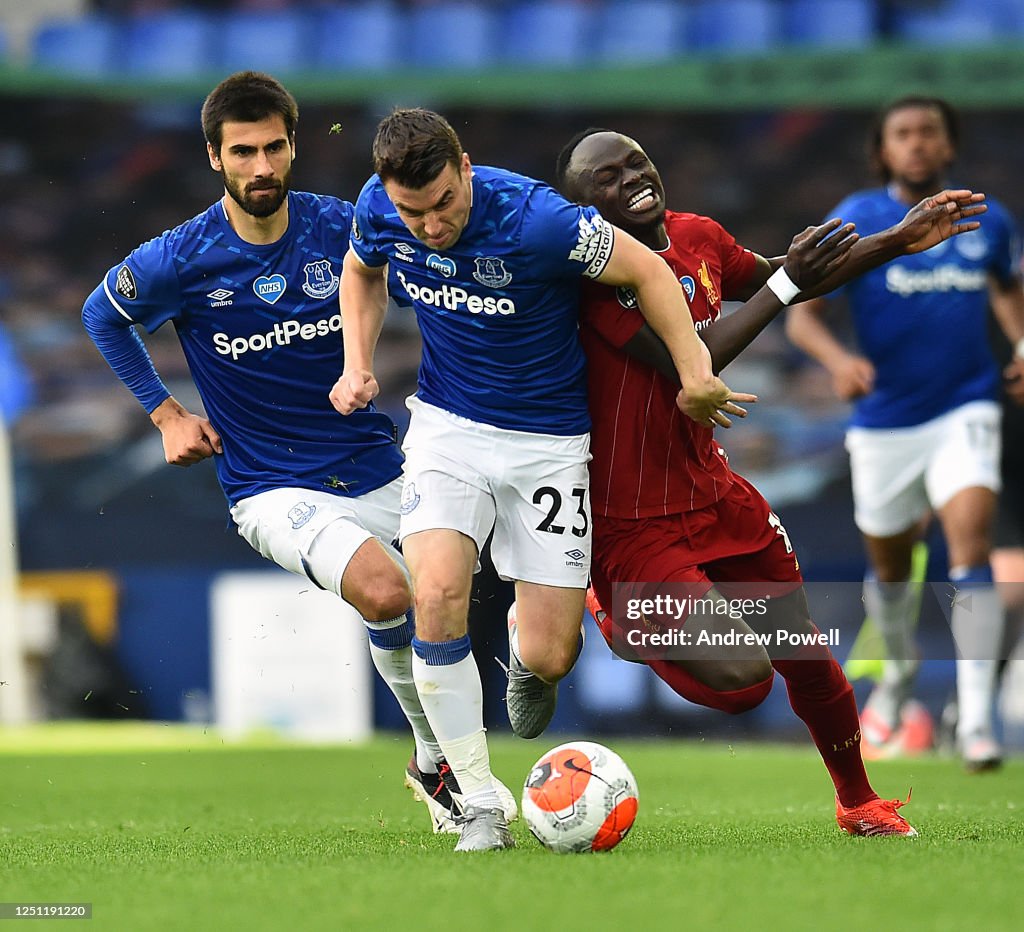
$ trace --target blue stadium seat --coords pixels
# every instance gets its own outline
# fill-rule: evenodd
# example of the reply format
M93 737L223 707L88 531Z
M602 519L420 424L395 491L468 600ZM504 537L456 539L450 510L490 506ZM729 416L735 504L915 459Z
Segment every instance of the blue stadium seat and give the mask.
M982 2L963 3L956 0L947 0L941 4L925 7L902 5L896 8L892 17L892 28L893 36L903 41L916 44L940 46L955 45L959 47L983 45L996 42L1000 40L999 16L995 5Z
M699 0L694 9L694 16L690 31L691 46L698 49L717 52L752 53L771 51L782 39L782 9L774 0Z
M212 69L212 54L217 36L215 21L204 14L181 11L136 17L126 22L120 45L118 66L127 73L144 78L180 78L200 75Z
M978 15L987 22L991 22L996 29L996 41L1001 42L1024 33L1024 0L947 0L946 7L947 11L954 12L959 16Z
M689 7L671 0L610 0L599 13L594 34L594 43L600 60L613 63L638 63L666 60L683 54L686 50L687 26L690 18Z
M225 73L250 69L268 72L278 77L291 73L314 70L315 66L309 57L311 23L304 11L289 11L252 13L244 12L229 13L220 21L217 64Z
M450 69L483 69L494 65L499 26L496 14L488 5L470 2L443 2L415 8L410 14L406 47L413 52L415 64L427 68Z
M502 34L504 55L508 64L543 67L573 67L581 65L593 57L591 29L593 18L593 9L585 3L571 0L549 0L545 2L528 1L511 6L504 20Z
M402 66L399 51L403 37L404 19L396 5L389 2L374 2L370 1L356 5L334 6L323 9L315 14L311 51L313 60L318 68L325 71L382 71Z
M100 78L108 76L113 66L117 35L117 27L114 21L101 16L92 16L72 21L59 21L46 23L36 32L32 43L31 60L33 65L42 70L81 77Z
M863 48L872 44L877 36L879 21L879 9L876 0L787 0L784 11L784 39L789 42L811 45L823 48Z

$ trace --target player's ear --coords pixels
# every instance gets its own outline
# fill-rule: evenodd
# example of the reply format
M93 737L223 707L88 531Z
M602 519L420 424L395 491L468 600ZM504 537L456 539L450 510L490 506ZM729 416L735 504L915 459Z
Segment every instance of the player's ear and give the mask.
M472 166L467 152L463 152L460 167L460 173L463 177L468 179L472 173Z
M208 157L211 167L214 171L220 172L222 168L221 159L210 142L207 142Z
M289 142L291 151L292 160L294 160L296 156L296 138L294 134L290 138Z

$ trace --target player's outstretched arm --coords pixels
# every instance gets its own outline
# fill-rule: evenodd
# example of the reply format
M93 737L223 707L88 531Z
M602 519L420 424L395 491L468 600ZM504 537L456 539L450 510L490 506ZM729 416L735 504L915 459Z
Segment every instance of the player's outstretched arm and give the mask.
M745 416L746 412L735 402L754 402L757 396L732 392L713 372L710 355L702 341L697 337L681 286L664 261L622 230L617 230L612 255L598 280L607 284L629 287L636 294L641 311L652 329L667 347L682 388L678 400L680 409L695 421L711 426L732 426L728 415Z
M787 278L802 290L822 280L847 260L858 238L853 225L835 219L816 227L809 227L794 238L784 260L784 268ZM711 355L713 371L717 374L747 347L780 312L786 306L772 287L762 284L758 291L734 312L703 329L700 334ZM625 351L672 378L671 358L664 346L646 325L624 347ZM758 257L759 266L770 270L767 260ZM760 281L767 283L769 275L762 273Z
M986 211L985 195L966 189L948 189L922 200L911 208L900 222L882 232L861 238L851 250L848 260L817 284L802 291L800 297L804 300L826 294L856 277L899 256L923 251L951 237L977 229L981 223L973 219ZM779 268L785 259L771 259L771 268Z
M795 297L791 289L797 287L799 296L837 272L849 259L859 240L852 223L843 223L838 217L818 226L808 227L793 239L781 266L786 278L781 287L771 281L771 276L765 277L759 290L735 312L711 324L701 334L711 353L716 374L734 360ZM759 268L768 266L764 259L759 259Z
M386 267L371 267L364 264L351 249L345 255L339 290L339 297L343 322L344 370L332 389L329 397L336 410L345 416L365 406L379 393L379 387L373 374L374 351L380 335L387 306Z

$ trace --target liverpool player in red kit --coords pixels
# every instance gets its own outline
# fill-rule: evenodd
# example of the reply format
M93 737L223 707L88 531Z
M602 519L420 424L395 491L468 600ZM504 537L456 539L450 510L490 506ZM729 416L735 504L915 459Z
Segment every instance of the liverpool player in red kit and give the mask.
M916 835L898 811L901 801L880 799L869 783L861 758L858 713L850 684L825 644L805 642L796 648L777 631L814 636L798 563L786 531L757 489L731 470L710 429L681 416L670 358L644 324L630 292L588 284L581 303L581 336L588 360L592 436L591 491L594 524L591 609L611 647L622 657L646 663L682 697L733 714L754 708L769 694L775 670L785 678L792 709L806 724L835 785L837 818L842 829L853 835ZM730 361L797 295L819 294L896 255L923 249L978 224L963 219L983 211L982 196L967 191L945 192L914 207L897 227L862 240L839 219L796 236L786 256L767 259L743 248L718 224L709 218L666 210L664 189L657 171L637 142L607 130L588 130L571 140L558 158L558 180L563 192L576 201L598 207L603 216L661 254L683 284L696 327L710 349L716 372ZM629 583L632 594L650 595L680 583L691 598L763 600L764 613L691 612L675 648L632 650L638 625L601 610L612 606L615 583ZM770 634L767 647L720 647L754 634ZM722 299L748 301L738 312L719 322ZM657 616L640 616L647 631L674 627Z

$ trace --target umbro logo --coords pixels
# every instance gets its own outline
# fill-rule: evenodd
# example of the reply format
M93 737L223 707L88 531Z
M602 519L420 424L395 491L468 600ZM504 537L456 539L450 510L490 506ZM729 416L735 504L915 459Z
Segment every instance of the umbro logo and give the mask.
M211 301L211 307L219 307L233 304L232 297L235 293L230 290L222 288L218 288L206 295Z
M577 548L564 552L565 556L569 558L565 562L566 566L581 568L586 568L586 553Z

